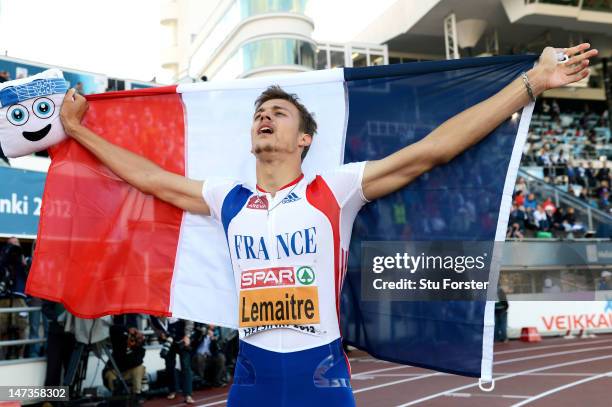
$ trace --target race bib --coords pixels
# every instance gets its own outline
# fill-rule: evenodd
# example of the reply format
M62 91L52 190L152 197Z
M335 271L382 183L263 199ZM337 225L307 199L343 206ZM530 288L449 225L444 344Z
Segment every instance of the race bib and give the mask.
M240 281L239 308L239 325L242 337L251 335L266 330L278 328L287 328L314 335L320 334L319 325L320 321L318 287L315 270L310 266L288 266L248 270L241 272Z

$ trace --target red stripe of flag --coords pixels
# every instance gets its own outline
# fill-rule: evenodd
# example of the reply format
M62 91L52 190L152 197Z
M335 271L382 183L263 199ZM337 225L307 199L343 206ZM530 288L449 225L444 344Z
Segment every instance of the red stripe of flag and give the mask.
M27 294L56 301L61 298L69 311L80 317L96 317L106 314L140 312L168 315L171 283L182 215L181 210L142 193L121 180L76 142L67 140L54 148L51 152L53 159L46 181L38 236L43 236L37 245L33 266L28 279ZM167 170L180 174L185 174L185 129L183 104L174 87L124 92L89 97L90 106L83 123L106 139L131 151L148 158ZM129 93L132 98L122 97Z

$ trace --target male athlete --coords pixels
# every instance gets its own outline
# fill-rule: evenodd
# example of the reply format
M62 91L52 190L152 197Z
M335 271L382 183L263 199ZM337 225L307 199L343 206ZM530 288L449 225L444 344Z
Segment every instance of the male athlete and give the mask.
M144 158L111 144L80 124L88 106L86 100L72 89L66 94L61 112L61 119L66 132L90 151L116 174L139 190L190 212L215 217L225 228L239 298L240 348L233 384L229 396L228 405L313 406L354 406L354 400L349 380L349 367L341 346L339 326L339 298L345 271L352 225L357 213L365 203L396 191L435 166L445 163L478 142L514 113L544 91L580 80L588 74L588 58L598 54L586 43L564 50L570 60L558 65L556 51L549 47L544 50L537 66L490 98L449 119L425 138L380 160L348 164L310 179L303 178L301 164L316 131L316 121L296 97L272 86L257 98L251 129L252 152L256 157L256 187L239 181L212 177L203 181L189 179L166 171Z

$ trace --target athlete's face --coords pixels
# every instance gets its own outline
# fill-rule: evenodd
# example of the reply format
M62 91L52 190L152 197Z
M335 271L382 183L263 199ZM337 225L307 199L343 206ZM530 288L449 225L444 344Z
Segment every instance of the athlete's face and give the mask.
M257 156L262 158L276 154L293 155L300 157L304 147L310 145L312 139L311 135L306 134L300 131L300 115L298 110L291 102L281 99L272 99L263 103L254 113L251 131L252 144L252 148L251 152Z

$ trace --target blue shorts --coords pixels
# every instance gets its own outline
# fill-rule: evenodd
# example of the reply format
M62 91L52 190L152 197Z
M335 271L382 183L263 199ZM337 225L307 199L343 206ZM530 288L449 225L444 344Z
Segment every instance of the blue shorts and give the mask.
M241 341L234 376L234 381L229 394L228 407L247 406L289 406L294 407L305 406L309 407L322 406L354 407L355 403L350 382L350 375L346 357L343 351L340 338L326 345L297 352L283 353L265 350Z

